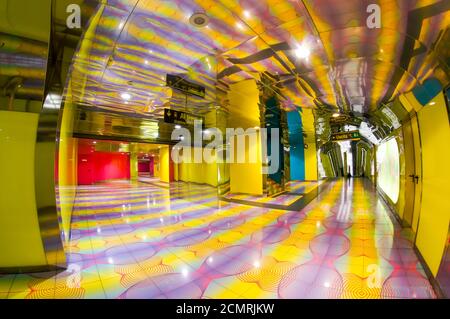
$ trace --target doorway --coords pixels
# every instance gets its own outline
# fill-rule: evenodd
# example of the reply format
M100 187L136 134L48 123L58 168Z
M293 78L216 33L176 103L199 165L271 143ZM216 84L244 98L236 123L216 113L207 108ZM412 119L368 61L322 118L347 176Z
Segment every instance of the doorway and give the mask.
M405 227L411 227L414 233L416 233L420 211L420 206L421 192L422 192L420 179L422 175L420 136L419 126L417 116L414 114L409 121L405 122L402 127L403 129L404 149L405 161L405 207L403 217L403 223Z

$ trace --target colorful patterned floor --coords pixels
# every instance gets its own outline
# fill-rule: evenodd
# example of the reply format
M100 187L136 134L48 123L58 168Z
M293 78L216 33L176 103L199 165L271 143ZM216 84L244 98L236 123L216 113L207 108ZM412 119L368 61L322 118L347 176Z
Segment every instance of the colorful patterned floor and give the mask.
M224 199L244 201L251 203L270 204L284 206L289 206L298 200L303 196L299 195L289 195L283 194L275 197L261 196L257 196L242 194L230 194L225 195Z
M288 183L287 184L287 191L292 194L305 194L310 192L314 190L320 186L323 182L323 181L314 182L310 181L292 181Z
M218 201L215 189L196 185L174 184L169 190L146 184L131 184L117 183L80 188L73 222L72 239L67 245L69 268L66 272L0 276L0 298L434 298L435 295L413 250L409 237L389 215L386 207L378 198L369 182L357 179L348 181L332 181L319 196L300 212L260 208Z

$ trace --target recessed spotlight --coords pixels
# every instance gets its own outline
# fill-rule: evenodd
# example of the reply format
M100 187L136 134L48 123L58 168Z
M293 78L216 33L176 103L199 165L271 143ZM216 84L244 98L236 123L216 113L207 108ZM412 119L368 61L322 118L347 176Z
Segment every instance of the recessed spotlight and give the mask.
M131 94L127 93L122 93L124 94L121 94L122 99L126 100L130 100L131 98Z
M243 13L246 18L251 18L251 13L247 10L246 9Z
M304 44L300 44L295 51L295 55L299 58L303 59L307 59L310 55L311 51L309 47L310 46L308 46Z
M201 12L196 12L198 13L194 13L189 19L189 21L194 27L201 28L207 26L209 22L209 18L205 13Z
M236 22L236 27L241 30L245 29L244 28L243 24L239 22L237 24Z
M147 60L146 59L144 63L147 65L149 64L149 61Z

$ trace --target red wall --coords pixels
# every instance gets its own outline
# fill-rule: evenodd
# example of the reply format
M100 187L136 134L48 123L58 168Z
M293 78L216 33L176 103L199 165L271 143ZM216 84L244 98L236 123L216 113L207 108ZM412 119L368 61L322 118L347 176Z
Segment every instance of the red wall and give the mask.
M78 162L78 185L91 185L94 183L107 180L118 179L130 179L130 155L127 153L99 152L94 151L95 147L88 145L79 145Z
M149 172L150 170L150 162L148 161L139 161L138 164L138 172Z
M115 179L130 179L130 157L128 153L116 153L98 152L94 152L94 182Z
M153 177L154 175L154 159L152 156L150 159L149 170L150 176Z
M151 157L147 160L149 161L139 161L138 164L138 172L141 173L149 173L149 174L152 178L154 175L154 159L155 158Z

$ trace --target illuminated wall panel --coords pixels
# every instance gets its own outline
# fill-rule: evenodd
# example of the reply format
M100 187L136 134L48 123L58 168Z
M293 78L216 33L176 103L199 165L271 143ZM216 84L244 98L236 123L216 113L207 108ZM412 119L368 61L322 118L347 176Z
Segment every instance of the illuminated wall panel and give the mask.
M396 204L399 198L400 184L400 157L398 145L396 140L397 139L393 138L388 141L380 145L377 150L378 184L385 194Z

